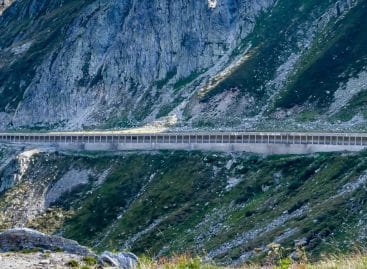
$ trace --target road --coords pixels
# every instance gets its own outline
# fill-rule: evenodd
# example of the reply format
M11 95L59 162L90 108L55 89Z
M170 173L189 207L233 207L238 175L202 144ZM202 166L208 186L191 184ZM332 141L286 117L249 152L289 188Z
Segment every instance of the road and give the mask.
M122 134L111 132L89 132L87 133L0 133L0 142L5 143L51 145L63 148L71 147L70 148L90 150L103 150L113 149L117 150L172 149L187 149L210 150L239 151L247 151L263 153L302 153L317 152L318 147L322 151L358 151L367 147L367 133L313 133L279 132L196 132L170 133Z

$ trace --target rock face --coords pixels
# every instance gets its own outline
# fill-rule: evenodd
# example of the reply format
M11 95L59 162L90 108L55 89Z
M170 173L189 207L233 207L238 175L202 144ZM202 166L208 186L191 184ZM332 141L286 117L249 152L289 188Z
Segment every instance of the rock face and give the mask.
M46 250L56 251L60 250L72 254L82 255L84 256L93 254L85 247L79 245L76 241L65 239L61 237L55 236L51 236L38 232L34 230L22 228L23 229L13 229L0 233L0 250L1 252L25 250L36 249L40 248Z
M13 148L0 145L0 230L10 229L14 227L29 227L48 234L52 234L62 224L65 217L67 217L61 208L54 208L55 205L61 206L65 201L68 195L87 189L92 186L96 187L103 183L109 171L109 165L105 166L101 169L96 169L92 165L90 170L83 165L77 162L68 162L58 165L53 162L57 159L52 158L53 152L43 152L35 149ZM34 166L33 164L39 162L42 166ZM42 218L41 222L36 220ZM26 210L20 209L24 207Z
M171 105L177 97L172 88L179 88L205 71L212 69L214 73L228 63L230 55L242 39L248 35L255 25L254 20L260 12L274 4L275 0L245 0L241 1L225 0L216 2L204 0L196 1L139 1L135 0L125 1L108 0L103 2L78 0L79 8L74 19L60 26L65 34L52 48L49 42L46 53L35 67L37 70L27 82L26 76L18 88L22 101L17 105L4 104L2 109L15 116L10 120L15 127L47 124L54 126L61 124L76 128L86 125L98 124L112 118L129 123L148 121L155 118L164 105ZM71 5L77 5L71 1L61 1L53 0L46 3L31 1L20 2L12 8L12 12L23 15L24 19L39 16L38 21L42 20L49 9L61 13ZM9 38L8 42L0 45L5 50L12 50L14 57L27 54L37 45L23 46L29 42L38 42L31 33L27 38L18 34L18 39ZM0 24L9 26L14 18L10 15L0 20ZM11 95L16 93L10 91L4 82L2 92ZM29 33L34 30L35 25L28 25L25 31ZM181 93L187 96L188 92Z
M70 170L47 191L45 198L45 207L48 208L51 204L55 202L64 194L72 192L75 188L81 187L88 184L89 182L89 177L91 176L91 172L89 171L81 170L83 171L74 170Z

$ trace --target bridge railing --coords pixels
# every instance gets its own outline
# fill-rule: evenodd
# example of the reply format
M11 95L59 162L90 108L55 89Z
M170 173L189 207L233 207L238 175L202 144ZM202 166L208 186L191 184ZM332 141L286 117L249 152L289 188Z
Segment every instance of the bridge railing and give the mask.
M158 134L68 134L0 134L0 142L13 143L49 143L53 144L62 143L105 143L128 144L304 144L327 145L367 146L367 134L322 134L292 133L217 133L213 134L197 133L188 133L176 134L168 133L164 134L160 133Z

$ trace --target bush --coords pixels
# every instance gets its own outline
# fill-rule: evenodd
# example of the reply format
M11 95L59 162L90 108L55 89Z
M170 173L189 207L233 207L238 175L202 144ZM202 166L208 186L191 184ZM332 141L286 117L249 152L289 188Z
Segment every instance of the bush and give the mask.
M291 259L287 257L288 258L284 258L280 260L279 265L275 268L280 269L287 269L291 267L292 263Z
M84 258L83 256L83 261L86 265L91 266L96 265L97 263L97 258L92 256L85 256Z
M75 260L71 260L67 262L66 265L67 266L72 268L76 268L79 267L79 262Z

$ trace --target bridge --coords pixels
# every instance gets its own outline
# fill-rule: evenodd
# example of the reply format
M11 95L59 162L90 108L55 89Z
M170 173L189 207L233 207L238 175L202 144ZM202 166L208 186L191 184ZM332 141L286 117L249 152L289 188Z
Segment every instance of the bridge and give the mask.
M317 152L358 151L367 148L367 133L318 133L284 132L193 132L171 133L141 133L137 134L127 133L112 132L89 132L81 133L71 132L49 133L0 133L0 143L4 143L31 146L44 146L62 150L85 150L96 151L101 150L106 151L111 150L115 151L132 150L201 150L205 151L246 152L250 152L268 154L303 154Z

